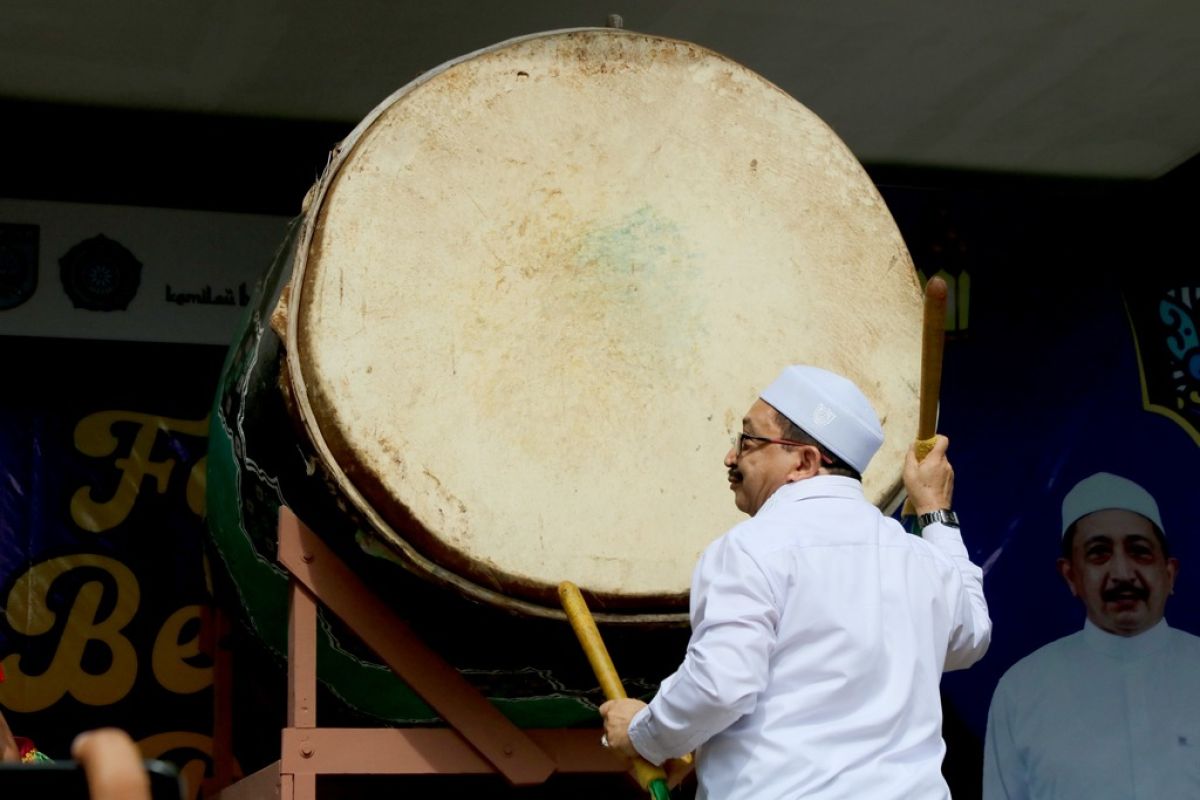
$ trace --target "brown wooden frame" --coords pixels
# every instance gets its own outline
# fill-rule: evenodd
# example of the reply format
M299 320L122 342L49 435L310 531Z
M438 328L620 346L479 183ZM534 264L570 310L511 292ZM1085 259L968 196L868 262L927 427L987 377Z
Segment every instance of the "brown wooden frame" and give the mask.
M416 636L399 616L375 596L297 516L284 506L279 515L279 560L291 574L290 592L287 726L281 732L281 759L236 782L230 743L230 668L219 641L215 643L214 777L205 783L205 796L224 799L277 798L281 800L316 800L316 776L336 774L441 775L501 774L514 786L538 785L556 773L591 774L624 772L625 766L601 746L599 729L518 729L448 663ZM446 722L446 728L320 728L316 718L317 602L339 618Z

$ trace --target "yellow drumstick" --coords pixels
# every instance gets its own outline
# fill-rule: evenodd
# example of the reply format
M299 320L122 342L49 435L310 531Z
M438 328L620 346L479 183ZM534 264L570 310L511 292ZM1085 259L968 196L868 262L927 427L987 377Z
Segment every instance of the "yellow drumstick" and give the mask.
M941 277L933 276L927 283L925 291L920 382L918 430L916 440L916 456L920 461L931 451L936 440L936 428L944 345L944 331L947 296L947 285ZM908 516L915 514L911 498L907 498L904 505L903 515Z
M573 629L584 651L602 690L608 700L622 699L627 696L592 616L577 586L569 581L559 583L558 592L562 606ZM665 771L661 768L654 766L641 757L636 757L633 765L636 778L641 786L655 798L668 797Z

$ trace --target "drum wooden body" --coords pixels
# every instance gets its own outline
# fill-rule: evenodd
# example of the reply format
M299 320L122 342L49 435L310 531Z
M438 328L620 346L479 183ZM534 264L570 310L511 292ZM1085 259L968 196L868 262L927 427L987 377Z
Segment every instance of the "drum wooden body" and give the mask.
M702 548L742 518L733 505L722 461L746 408L787 363L809 363L837 371L856 381L882 416L887 440L864 477L868 497L885 507L898 495L903 454L916 431L921 303L915 272L895 224L863 169L826 125L778 88L733 62L695 45L613 29L545 33L503 43L434 69L386 100L338 147L278 260L259 288L258 305L230 356L214 416L208 488L213 541L250 622L272 649L283 653L285 580L273 561L274 514L286 502L430 640L522 724L551 725L591 719L594 684L558 608L554 587L564 578L580 585L601 622L626 623L605 634L621 672L648 692L680 660L687 633L650 626L685 622L691 570ZM322 678L351 706L390 720L426 719L429 711L328 625L322 635Z

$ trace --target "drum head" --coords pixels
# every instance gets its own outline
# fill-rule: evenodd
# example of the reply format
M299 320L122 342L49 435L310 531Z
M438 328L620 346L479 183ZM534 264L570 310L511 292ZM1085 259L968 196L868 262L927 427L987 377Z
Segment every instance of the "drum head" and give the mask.
M378 535L416 569L482 599L536 614L556 614L555 586L566 578L581 586L597 608L622 618L684 611L692 568L703 547L739 520L721 462L748 406L787 363L809 363L837 371L858 383L882 417L887 439L864 478L869 499L884 506L898 494L903 455L916 430L921 320L920 287L901 237L879 194L853 155L820 119L769 82L726 58L691 44L618 30L590 29L535 35L488 48L428 73L381 104L342 145L312 196L293 277L289 314L289 370L301 418L325 468Z

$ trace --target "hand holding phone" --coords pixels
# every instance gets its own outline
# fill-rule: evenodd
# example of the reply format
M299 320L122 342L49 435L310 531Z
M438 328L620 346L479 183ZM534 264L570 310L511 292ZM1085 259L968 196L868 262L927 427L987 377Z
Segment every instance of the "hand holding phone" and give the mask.
M76 738L71 747L72 755L82 766L85 773L91 800L150 800L149 777L143 765L143 759L135 744L125 732L115 728L104 728L83 733Z
M53 761L30 764L0 763L0 796L7 800L149 800L182 800L182 787L177 770L166 762L144 759L134 743L125 732L113 727L86 732L77 737L71 748L75 761Z

